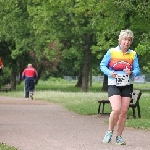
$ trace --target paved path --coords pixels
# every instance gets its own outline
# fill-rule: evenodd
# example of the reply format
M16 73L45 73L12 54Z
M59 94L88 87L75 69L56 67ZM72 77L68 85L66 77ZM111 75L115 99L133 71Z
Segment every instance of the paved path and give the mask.
M138 130L130 128L125 128L123 136L127 143L127 146L119 146L115 144L115 131L111 144L104 144L101 142L106 131L108 127L104 122L108 120L108 116L99 116L101 115L87 116L79 115L75 113L69 111L59 105L46 102L42 101L38 101L26 100L22 98L12 98L8 97L0 96L0 141L15 147L19 150L150 150L150 131Z

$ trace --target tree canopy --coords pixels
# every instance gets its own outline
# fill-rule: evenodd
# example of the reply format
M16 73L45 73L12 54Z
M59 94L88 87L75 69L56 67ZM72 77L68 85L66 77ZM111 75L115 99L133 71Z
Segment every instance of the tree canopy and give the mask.
M40 75L40 77L44 76L57 75L53 72L58 72L59 76L68 75L77 75L81 77L81 86L83 91L88 91L88 85L90 72L93 68L96 73L100 75L99 67L99 63L104 54L111 47L115 47L118 43L118 35L121 29L131 29L134 34L134 41L131 48L135 50L138 54L142 72L150 72L149 49L150 45L149 44L150 30L149 32L150 0L92 0L42 0L0 0L0 15L1 19L0 26L0 55L4 61L4 65L9 67L12 72L11 75L15 77L27 64L29 62L33 63Z

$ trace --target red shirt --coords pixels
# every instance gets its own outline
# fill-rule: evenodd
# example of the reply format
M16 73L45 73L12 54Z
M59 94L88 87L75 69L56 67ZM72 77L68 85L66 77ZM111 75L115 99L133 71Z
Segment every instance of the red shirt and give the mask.
M0 57L0 67L3 67L2 57L1 59Z
M33 80L37 78L38 76L38 74L36 70L32 67L29 67L25 69L24 70L22 73L22 77L26 79L24 80L29 80L27 79L32 80Z

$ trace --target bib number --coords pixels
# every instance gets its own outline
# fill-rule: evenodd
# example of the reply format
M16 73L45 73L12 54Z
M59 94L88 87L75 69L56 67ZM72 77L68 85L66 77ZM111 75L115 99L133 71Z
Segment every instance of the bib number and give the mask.
M116 77L116 86L123 86L130 85L129 79L129 75L117 74Z

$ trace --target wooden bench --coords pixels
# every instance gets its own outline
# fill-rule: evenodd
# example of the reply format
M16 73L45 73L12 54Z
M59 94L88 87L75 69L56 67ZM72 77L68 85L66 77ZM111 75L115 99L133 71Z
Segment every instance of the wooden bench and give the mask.
M143 93L139 90L133 90L132 97L129 107L130 108L132 108L133 113L133 117L136 118L135 112L135 108L137 107L138 113L138 117L141 118L140 107L139 101L142 94ZM98 100L99 105L98 106L98 114L107 114L103 112L105 111L104 110L105 104L110 104L110 101L108 100ZM102 112L101 109L101 103L102 105Z
M11 85L7 84L9 85L7 85L3 88L0 88L0 92L6 92L11 91Z

